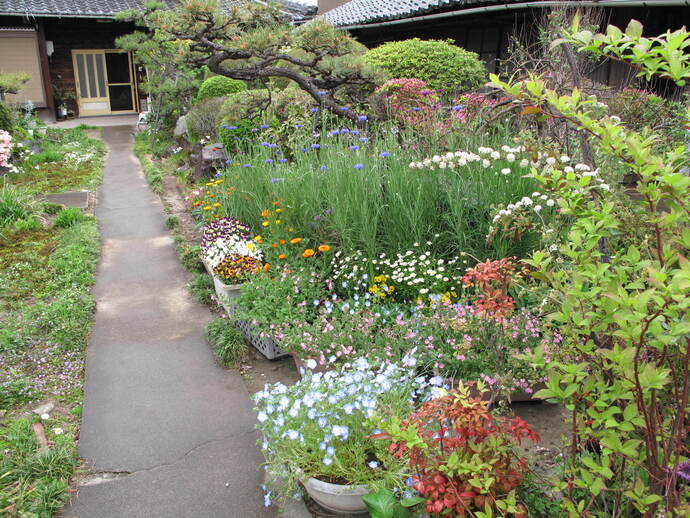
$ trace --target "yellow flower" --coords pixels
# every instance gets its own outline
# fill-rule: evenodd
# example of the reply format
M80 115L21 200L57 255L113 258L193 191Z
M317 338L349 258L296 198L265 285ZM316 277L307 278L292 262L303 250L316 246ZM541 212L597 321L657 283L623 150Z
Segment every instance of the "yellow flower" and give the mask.
M279 220L278 218L276 221L275 219L275 224L280 224L281 222L280 218Z
M254 240L259 243L261 243L263 238L262 237L261 235L256 235L258 236L255 236Z
M270 224L270 222L268 221L263 221L262 224L263 227L268 227Z
M291 239L290 242L292 244L296 244L300 242L301 240L301 238L296 238L298 237Z
M328 245L320 245L318 248L319 251L324 253L329 251L330 250L330 246Z
M211 210L211 206L204 206L203 209L205 211L209 211Z
M205 184L207 187L213 186L214 184L213 182L210 182Z
M307 258L311 257L315 255L315 251L312 249L306 249L302 254L303 257Z
M280 208L278 208L274 211L277 213L281 213L282 211L282 209Z
M220 206L220 203L217 202L213 204L213 207L217 207L216 208Z
M256 248L254 244L250 242L247 245L247 249L251 251L254 251Z
M287 257L286 254L283 253L279 255L278 258L281 259L285 259Z
M289 227L288 231L290 232L294 232L294 228L293 227Z

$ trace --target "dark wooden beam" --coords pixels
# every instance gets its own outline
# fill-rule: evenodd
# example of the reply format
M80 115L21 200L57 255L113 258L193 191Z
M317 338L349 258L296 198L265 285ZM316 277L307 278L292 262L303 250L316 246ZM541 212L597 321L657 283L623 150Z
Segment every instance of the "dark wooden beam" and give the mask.
M40 62L43 84L46 100L47 107L54 118L55 115L55 104L53 94L52 82L49 68L49 64L46 46L45 29L43 20L39 18L37 25L37 31Z

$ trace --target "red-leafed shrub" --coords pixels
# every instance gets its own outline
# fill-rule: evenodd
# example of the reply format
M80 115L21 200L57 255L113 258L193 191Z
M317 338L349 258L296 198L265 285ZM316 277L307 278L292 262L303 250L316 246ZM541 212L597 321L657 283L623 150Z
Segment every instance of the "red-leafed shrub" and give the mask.
M537 442L540 437L520 417L511 419L496 417L489 412L488 403L470 395L467 387L461 385L458 389L423 404L416 413L403 422L393 424L389 430L392 441L390 452L399 458L407 458L414 474L411 481L412 486L426 501L426 512L452 517L474 517L476 511L486 512L488 506L496 516L511 516L522 518L527 516L525 506L516 500L516 490L522 481L528 465L525 458L519 455L516 448L524 438Z

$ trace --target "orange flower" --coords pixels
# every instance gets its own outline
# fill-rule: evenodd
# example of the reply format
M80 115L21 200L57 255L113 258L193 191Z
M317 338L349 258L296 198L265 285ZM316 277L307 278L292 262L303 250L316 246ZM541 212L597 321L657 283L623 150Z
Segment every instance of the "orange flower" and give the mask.
M320 245L318 248L319 251L324 253L329 251L331 247L328 245Z
M220 203L217 202L213 204L213 207L220 207Z
M273 243L272 242L271 247L276 248L277 248L278 244L277 243Z
M270 268L270 264L268 263L266 263L263 268L265 272L268 272Z
M279 202L277 201L272 203L275 204L273 205L277 207L279 204Z
M211 198L215 197L214 196L214 194L211 193L207 195L210 197Z
M291 245L292 244L296 244L300 242L301 240L301 238L294 238L290 240Z
M302 254L303 257L307 258L311 257L315 255L315 251L312 249L306 249Z
M277 257L280 259L286 259L287 255L286 257L286 254L282 253L284 254L281 254Z
M203 209L205 211L210 211L211 209L211 207L209 206L204 206Z
M198 207L199 206L201 202L199 201L195 201L194 203L194 207Z
M264 210L261 214L262 217L266 218L269 214L270 212L268 210Z
M279 243L282 245L284 245L286 241L284 239L280 239L282 240L279 240Z

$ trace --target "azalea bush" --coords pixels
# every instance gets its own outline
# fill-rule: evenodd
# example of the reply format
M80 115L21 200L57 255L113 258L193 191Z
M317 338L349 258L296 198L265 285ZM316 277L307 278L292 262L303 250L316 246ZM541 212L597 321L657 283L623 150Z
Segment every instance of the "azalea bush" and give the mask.
M382 432L377 424L393 419L402 419L415 409L416 402L425 399L434 387L425 378L417 378L403 365L389 364L379 368L362 359L358 359L337 372L315 373L307 372L301 380L290 386L279 383L268 386L254 396L261 435L260 443L271 475L284 479L282 497L293 494L300 482L312 477L328 482L357 485L362 484L374 489L401 487L405 478L405 461L397 458L389 453L386 443L371 437Z

